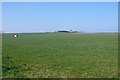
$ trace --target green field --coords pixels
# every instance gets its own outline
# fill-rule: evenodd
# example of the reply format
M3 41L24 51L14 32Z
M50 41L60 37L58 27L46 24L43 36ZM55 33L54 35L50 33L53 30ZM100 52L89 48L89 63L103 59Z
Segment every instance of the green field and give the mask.
M2 60L3 64L2 63L3 73L3 77L6 78L20 77L37 78L68 78L66 77L73 78L99 78L110 77L108 78L118 77L118 35L114 33L115 34L109 33L104 33L98 34L100 33L93 34L89 34L69 33L18 33L19 37L17 38L13 38L13 34L3 34Z
M2 34L0 32L0 64L1 62L0 67L0 78L2 78L2 55L1 57L2 53Z

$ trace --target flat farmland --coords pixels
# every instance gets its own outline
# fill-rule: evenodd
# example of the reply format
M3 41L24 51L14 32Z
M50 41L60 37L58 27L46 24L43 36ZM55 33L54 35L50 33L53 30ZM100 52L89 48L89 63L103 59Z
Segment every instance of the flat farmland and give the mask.
M112 78L118 77L118 35L114 33L93 33L95 34L89 33L85 34L75 33L18 33L18 37L14 38L12 33L10 34L9 34L5 33L7 34L3 34L2 51L2 64L3 78L16 78L20 77L37 78L103 78L107 77Z

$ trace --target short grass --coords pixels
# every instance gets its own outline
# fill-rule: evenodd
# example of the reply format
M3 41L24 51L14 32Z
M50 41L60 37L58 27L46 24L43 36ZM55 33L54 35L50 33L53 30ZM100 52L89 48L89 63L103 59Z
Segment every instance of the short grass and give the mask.
M20 33L18 38L13 38L13 34L3 34L3 48L2 46L3 54L2 52L3 64L2 66L3 70L3 77L6 78L29 77L28 78L78 78L99 78L110 77L108 78L118 77L118 38L117 34L106 33L104 34L85 34L65 33Z
M0 32L0 78L2 78L2 34Z

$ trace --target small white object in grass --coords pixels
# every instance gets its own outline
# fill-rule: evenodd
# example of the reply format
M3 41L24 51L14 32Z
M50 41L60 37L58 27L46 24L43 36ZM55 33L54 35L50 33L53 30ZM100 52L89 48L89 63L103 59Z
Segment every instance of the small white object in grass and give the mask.
M14 37L16 38L17 36L15 33Z

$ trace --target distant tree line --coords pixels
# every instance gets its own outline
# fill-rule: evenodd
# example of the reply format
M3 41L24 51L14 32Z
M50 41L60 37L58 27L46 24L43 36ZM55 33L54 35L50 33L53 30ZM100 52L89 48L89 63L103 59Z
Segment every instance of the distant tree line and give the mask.
M75 31L69 30L71 31L65 30L61 30L57 32L61 32L70 33L77 33L79 31Z
M57 32L65 32L69 33L69 31L62 30L60 31Z

